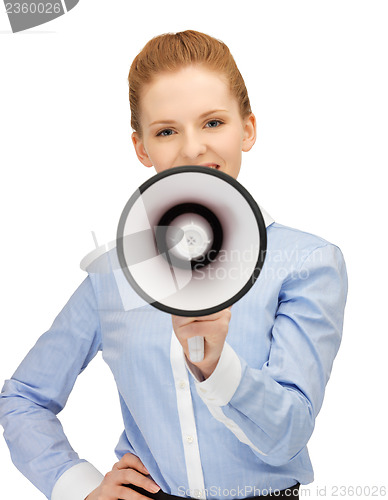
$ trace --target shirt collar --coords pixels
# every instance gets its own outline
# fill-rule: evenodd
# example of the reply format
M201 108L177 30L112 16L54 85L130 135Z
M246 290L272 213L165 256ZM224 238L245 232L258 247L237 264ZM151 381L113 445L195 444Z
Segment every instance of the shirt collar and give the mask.
M274 220L263 207L259 206L261 212L263 216L264 221L266 228L274 222Z

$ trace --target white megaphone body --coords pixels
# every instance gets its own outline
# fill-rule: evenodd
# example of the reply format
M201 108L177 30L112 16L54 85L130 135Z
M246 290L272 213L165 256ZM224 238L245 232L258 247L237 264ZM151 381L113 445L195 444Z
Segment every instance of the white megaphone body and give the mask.
M207 167L188 166L172 168L154 176L147 181L131 196L122 213L117 230L117 253L121 269L131 286L146 302L163 311L174 315L192 317L208 315L229 307L247 293L258 277L264 262L266 249L266 229L262 214L256 202L243 186L227 174ZM194 337L188 340L190 359L194 362L202 361L204 354L203 337Z

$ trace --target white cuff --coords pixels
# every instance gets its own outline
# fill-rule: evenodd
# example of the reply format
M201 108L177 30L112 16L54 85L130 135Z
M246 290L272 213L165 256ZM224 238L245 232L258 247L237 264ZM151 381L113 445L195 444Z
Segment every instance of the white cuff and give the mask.
M82 462L65 471L59 478L55 484L51 496L51 500L83 500L95 489L100 485L104 477L94 466L87 462Z
M215 369L209 378L202 382L196 381L196 388L199 395L206 405L215 406L224 406L228 404L236 391L241 379L241 372L242 372L240 359L230 345L225 342L221 356Z

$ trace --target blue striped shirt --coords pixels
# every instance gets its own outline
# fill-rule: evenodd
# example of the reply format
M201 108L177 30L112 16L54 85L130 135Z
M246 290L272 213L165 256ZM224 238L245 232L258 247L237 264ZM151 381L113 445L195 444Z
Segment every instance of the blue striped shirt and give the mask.
M10 379L6 381L0 399L0 421L15 464L48 498L82 500L103 478L90 464L79 458L68 442L56 414L64 407L77 377L100 349L113 374L120 396L124 427L116 449L117 457L130 451L139 457L163 491L174 495L204 498L232 498L252 496L265 490L284 489L297 483L306 484L313 480L313 471L307 448L341 338L347 289L346 269L340 249L323 239L273 222L267 229L268 247L265 263L260 276L248 293L232 307L232 316L224 349L215 371L206 381L199 381L187 368L182 350L172 330L171 317L140 300L126 282L118 265L116 252L113 248L89 265L87 276L55 320L51 328L37 342Z

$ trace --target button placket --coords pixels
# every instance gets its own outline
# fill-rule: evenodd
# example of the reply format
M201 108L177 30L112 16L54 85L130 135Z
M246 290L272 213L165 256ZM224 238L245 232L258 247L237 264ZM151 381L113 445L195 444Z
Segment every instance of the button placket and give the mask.
M181 431L181 436L183 447L189 488L191 492L198 491L198 498L206 499L204 481L197 434L191 391L187 368L185 364L183 350L176 337L172 331L170 359L175 383L178 413Z

